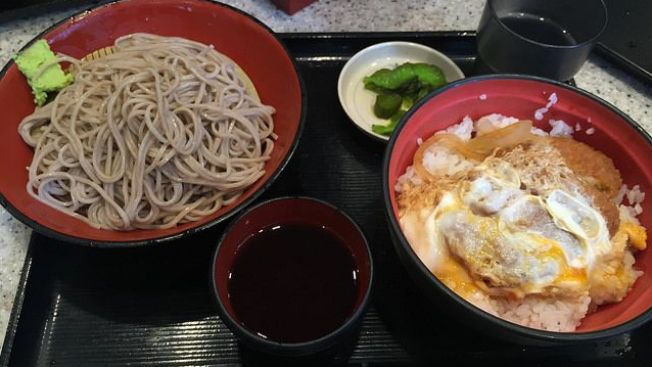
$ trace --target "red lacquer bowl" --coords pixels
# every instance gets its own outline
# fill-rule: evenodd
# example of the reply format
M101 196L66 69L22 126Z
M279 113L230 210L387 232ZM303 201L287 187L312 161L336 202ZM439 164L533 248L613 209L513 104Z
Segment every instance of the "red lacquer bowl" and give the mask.
M252 80L263 102L275 107L275 132L278 136L271 158L265 165L265 175L245 191L236 202L201 220L162 230L137 230L125 232L95 229L81 221L61 213L35 200L26 192L27 174L26 168L32 160L33 150L24 143L17 132L17 126L23 118L34 111L34 103L28 84L12 61L2 71L0 82L0 108L3 112L0 123L0 171L2 175L0 182L0 201L16 217L37 231L49 236L80 244L115 247L155 243L209 227L229 217L248 204L264 191L280 173L295 149L302 130L305 113L305 98L300 78L295 65L284 46L270 29L252 17L234 8L204 0L123 0L80 13L48 30L35 39L45 38L53 50L80 58L95 50L112 45L116 38L136 32L145 32L167 36L178 36L208 44L237 62Z
M419 137L425 140L434 133L460 121L467 115L474 119L492 113L533 120L537 126L549 130L548 119L561 119L573 126L579 122L584 130L592 126L596 132L590 136L583 131L574 133L574 138L596 148L612 158L622 175L624 182L630 186L638 184L643 192L652 193L652 138L641 127L613 106L599 98L577 88L541 78L509 75L492 75L461 80L437 91L423 101L402 120L390 142L385 155L383 178L384 199L395 247L403 263L423 291L433 298L449 305L451 310L461 313L464 319L495 335L518 341L539 344L602 339L632 330L652 318L652 248L637 254L635 267L644 272L625 299L620 303L603 306L586 317L574 333L547 332L513 324L484 312L464 300L439 281L422 263L412 249L400 229L394 185L412 162ZM533 115L535 110L545 105L550 93L556 93L559 100L545 116L543 121L536 121ZM649 205L645 205L644 213L638 218L652 234L652 212ZM648 236L648 248L652 244Z
M347 215L335 207L320 200L304 197L282 197L261 203L249 209L233 222L225 232L214 254L211 276L214 292L222 319L234 334L245 344L255 349L277 355L296 356L312 354L335 347L348 340L357 331L369 301L373 277L373 262L367 242L359 226ZM242 326L231 304L228 289L229 275L241 245L260 230L290 223L305 225L318 228L324 227L343 242L351 252L357 271L357 288L356 297L352 313L340 327L317 339L298 343L282 343L261 337Z

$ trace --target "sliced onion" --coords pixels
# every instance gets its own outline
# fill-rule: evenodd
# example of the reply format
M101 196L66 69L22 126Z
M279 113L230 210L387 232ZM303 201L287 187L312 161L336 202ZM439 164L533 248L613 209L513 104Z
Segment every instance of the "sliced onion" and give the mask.
M497 148L504 148L514 146L524 142L532 137L531 131L532 127L532 122L528 120L522 120L505 127L471 139L467 144L469 149L478 154L483 156L483 158L491 154Z
M425 179L434 179L435 178L423 165L423 158L426 151L435 144L439 144L447 148L460 154L466 158L480 162L496 150L494 149L510 147L517 145L535 137L531 134L532 122L528 120L522 120L508 126L474 138L466 142L462 141L457 135L448 133L436 134L431 137L421 144L414 156L413 165L418 175Z
M458 151L465 148L465 144L457 135L446 133L444 134L437 134L432 136L421 144L414 156L413 163L414 169L421 178L426 179L432 179L436 178L423 166L423 159L426 151L435 144L440 143L448 148L452 150Z

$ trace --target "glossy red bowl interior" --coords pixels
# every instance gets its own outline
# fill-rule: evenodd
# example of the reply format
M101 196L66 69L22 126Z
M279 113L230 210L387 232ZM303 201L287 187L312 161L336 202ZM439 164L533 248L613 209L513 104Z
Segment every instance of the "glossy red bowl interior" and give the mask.
M466 114L475 120L484 115L495 113L531 120L546 131L550 130L548 119L561 119L574 126L578 122L584 130L592 126L596 132L590 136L583 131L574 133L574 138L589 145L611 157L622 176L624 182L630 186L639 184L643 192L652 193L652 140L640 127L611 105L575 88L542 79L511 76L491 76L465 80L450 86L423 103L401 126L389 148L386 176L392 219L398 221L396 195L393 188L398 178L413 161L413 156L417 149L417 138L429 138L435 132L461 121ZM652 251L651 247L652 221L652 211L647 203L651 199L646 197L644 213L638 218L648 230L648 250L637 253L635 267L644 272L625 299L620 303L602 306L595 312L588 315L577 329L577 333L586 333L609 329L633 320L648 312L652 306ZM556 93L559 100L545 116L544 121L535 121L533 111L545 105L550 93ZM398 233L401 242L407 244L405 237ZM480 100L479 95L487 95L486 100ZM433 275L433 281L444 287ZM457 301L464 302L459 296Z
M241 326L229 300L228 289L228 283L229 275L240 246L249 238L260 230L278 225L289 224L301 224L318 227L323 226L342 241L350 250L358 271L357 278L358 282L356 299L353 314L348 320L357 319L368 300L372 281L372 259L366 240L362 232L352 219L341 211L327 203L314 199L299 197L285 197L264 202L249 210L231 224L225 233L215 253L212 273L214 288L218 302L232 329L236 328L249 337L264 342L266 340L247 331Z
M54 27L37 38L46 38L54 51L80 58L95 50L112 45L116 38L136 32L146 32L167 36L178 36L212 45L240 65L252 80L263 102L275 107L275 132L278 136L274 150L265 168L266 173L234 203L199 221L163 230L139 230L124 232L95 229L81 221L61 213L31 198L26 191L27 169L33 157L33 150L24 143L17 132L17 126L22 119L34 111L33 98L26 80L12 62L6 67L0 81L0 109L4 112L0 118L0 166L0 192L3 203L15 216L43 233L71 241L96 244L145 242L155 239L167 238L215 223L236 211L264 189L278 174L296 145L301 130L304 108L301 82L292 60L283 46L269 29L248 15L232 8L205 0L127 0L109 4L75 16Z

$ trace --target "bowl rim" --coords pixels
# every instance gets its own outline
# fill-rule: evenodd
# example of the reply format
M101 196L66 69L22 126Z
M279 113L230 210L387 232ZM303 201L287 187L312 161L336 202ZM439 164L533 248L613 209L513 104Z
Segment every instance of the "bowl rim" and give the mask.
M307 112L307 94L303 77L299 70L296 60L292 56L287 46L272 29L250 14L233 6L209 0L192 0L213 6L225 8L247 18L255 23L272 36L281 47L287 56L298 79L301 98L300 113L297 131L286 155L265 183L245 200L217 218L201 225L193 227L178 233L138 240L126 241L94 240L65 234L40 224L20 211L7 200L2 192L0 192L0 203L12 216L39 233L54 239L79 245L100 248L129 248L149 246L169 242L194 234L198 233L215 226L230 218L248 206L262 195L275 181L286 167L296 150L304 130ZM120 3L128 3L135 0L111 0L110 2L99 5L95 4L84 8L64 18L45 29L25 44L17 53L25 50L49 33L61 26L82 16L87 17L99 9L108 8ZM15 63L12 57L0 71L0 80L4 79L7 72ZM172 4L172 0L167 0Z
M306 350L315 350L321 344L330 345L340 338L363 317L370 301L374 280L374 265L372 253L367 239L362 229L354 219L341 209L321 199L300 195L290 195L268 199L248 208L230 223L221 236L213 254L210 270L211 292L219 308L220 317L231 330L236 330L241 335L266 349L289 353L300 353ZM369 262L369 281L361 302L348 319L336 329L316 339L303 342L285 343L262 338L248 330L233 319L226 309L217 289L217 281L215 275L218 255L225 240L235 225L252 212L259 208L272 203L287 200L293 200L310 201L334 210L351 224L359 235L363 242Z
M366 129L353 118L353 114L349 110L343 95L345 89L343 85L343 77L348 70L353 67L364 54L387 47L409 47L423 50L438 57L446 63L451 65L460 78L459 81L466 78L464 73L457 64L452 59L442 52L434 48L417 42L407 41L387 41L373 44L362 49L349 58L342 68L338 76L337 87L338 99L342 108L350 121L355 127L366 135L374 140L385 144L389 141L391 136L382 136ZM448 83L440 88L442 88L451 83Z
M385 211L391 230L401 245L394 248L401 248L421 275L429 279L431 284L435 285L439 292L445 293L458 304L476 316L484 319L521 337L552 343L567 342L589 342L616 336L639 327L652 319L652 306L636 317L624 323L601 330L585 332L558 332L542 330L519 325L490 314L467 301L445 285L431 272L427 269L409 244L402 231L393 209L390 194L393 189L394 185L389 183L389 165L396 142L401 131L416 111L433 98L449 90L465 84L495 80L523 80L549 84L575 92L604 106L616 114L642 136L652 147L652 138L648 132L628 116L613 105L597 96L589 92L568 84L541 77L518 74L492 74L472 77L451 83L433 92L424 98L408 111L398 124L385 151L382 170L382 186Z
M520 33L513 30L509 27L499 18L495 9L495 0L487 0L486 5L489 11L489 16L495 20L505 31L519 39L528 43L551 49L578 49L596 42L605 31L609 23L608 9L604 1L605 0L595 0L601 4L600 10L604 17L604 21L599 31L585 41L572 45L558 45L541 42L525 36Z

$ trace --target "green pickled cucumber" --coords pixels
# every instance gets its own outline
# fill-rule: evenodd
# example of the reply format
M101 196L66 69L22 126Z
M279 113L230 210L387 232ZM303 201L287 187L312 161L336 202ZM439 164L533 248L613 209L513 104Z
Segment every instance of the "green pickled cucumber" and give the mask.
M420 85L432 90L447 83L442 71L436 66L424 63L404 63L392 70L388 69L381 69L364 78L365 88L377 92L396 92L400 94L400 90L408 89L416 82Z
M372 131L376 133L381 135L390 136L394 130L400 120L407 111L404 109L400 109L391 117L387 125L382 125L376 124L372 125Z
M400 95L392 93L393 94L381 94L377 95L375 103L373 109L376 116L383 119L387 119L391 117L398 111L402 104L403 99Z

